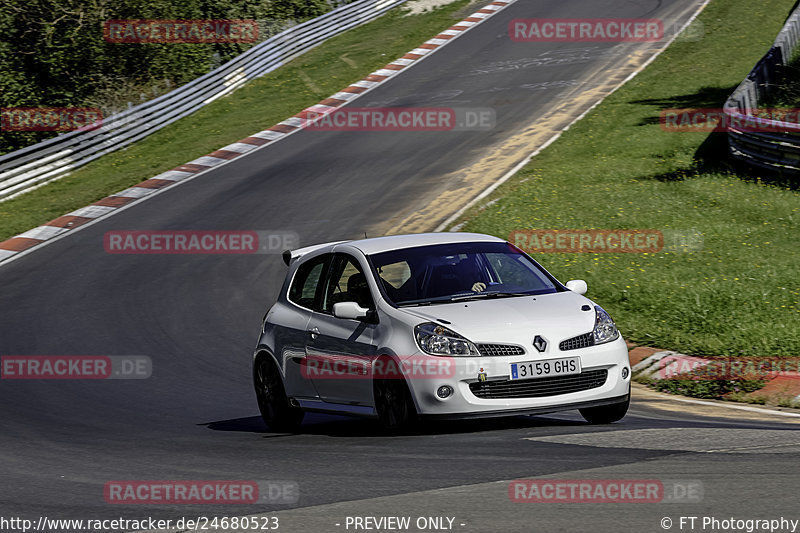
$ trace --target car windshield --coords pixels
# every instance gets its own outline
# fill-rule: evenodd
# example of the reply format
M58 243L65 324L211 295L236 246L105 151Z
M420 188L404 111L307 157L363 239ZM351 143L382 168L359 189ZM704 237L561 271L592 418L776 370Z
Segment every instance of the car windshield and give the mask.
M557 282L527 256L506 242L476 242L433 245L396 250L370 255L369 259L389 301L398 306L417 305L541 294L558 292Z

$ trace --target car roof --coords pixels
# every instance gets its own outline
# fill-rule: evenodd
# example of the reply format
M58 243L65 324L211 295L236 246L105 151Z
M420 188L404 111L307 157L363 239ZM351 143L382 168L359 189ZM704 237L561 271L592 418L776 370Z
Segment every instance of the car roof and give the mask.
M412 247L441 244L447 244L463 242L506 242L502 239L485 234L452 232L441 232L439 233L429 233L398 235L363 239L341 243L357 248L366 255Z
M339 241L317 244L293 250L287 250L282 254L287 265L297 259L313 252L328 253L341 246L356 248L366 255L412 247L441 244L449 244L463 242L506 242L502 239L489 235L474 233L447 232L431 233L397 235L346 241Z

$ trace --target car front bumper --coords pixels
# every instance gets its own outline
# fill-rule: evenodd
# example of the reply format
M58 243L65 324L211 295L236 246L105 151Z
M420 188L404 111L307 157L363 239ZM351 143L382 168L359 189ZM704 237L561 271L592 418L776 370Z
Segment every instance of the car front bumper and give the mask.
M621 337L616 340L606 344L574 350L544 354L527 354L522 356L468 357L447 358L453 363L446 372L420 377L413 375L406 378L419 415L426 417L461 418L543 413L605 405L625 401L630 391L630 369L627 346ZM565 392L556 388L552 394L543 391L554 390L537 379L509 381L511 364L539 360L558 359L566 357L580 357L582 373L573 377L602 376L602 370L606 371L605 379L595 379L588 388ZM477 383L490 383L500 385L503 389L535 391L526 397L479 397L469 386ZM437 395L437 390L442 386L450 387L453 393L443 399ZM413 358L437 357L417 354Z

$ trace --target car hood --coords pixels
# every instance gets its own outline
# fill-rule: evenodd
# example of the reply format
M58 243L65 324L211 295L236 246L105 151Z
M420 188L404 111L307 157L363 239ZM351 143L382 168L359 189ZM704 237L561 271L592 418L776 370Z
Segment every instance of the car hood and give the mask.
M504 297L493 299L458 302L420 307L401 308L407 313L422 320L440 323L476 343L504 343L519 344L529 348L535 336L540 335L551 345L572 337L592 331L595 320L594 303L587 298L571 291L523 297ZM587 304L591 310L585 311L580 308Z

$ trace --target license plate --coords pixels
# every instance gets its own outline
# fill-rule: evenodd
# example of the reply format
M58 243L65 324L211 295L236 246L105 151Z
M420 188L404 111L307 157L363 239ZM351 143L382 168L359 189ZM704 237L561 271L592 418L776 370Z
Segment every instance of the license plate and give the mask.
M581 371L580 357L570 357L568 358L554 359L510 364L510 374L512 380L531 379L563 375L579 374Z

